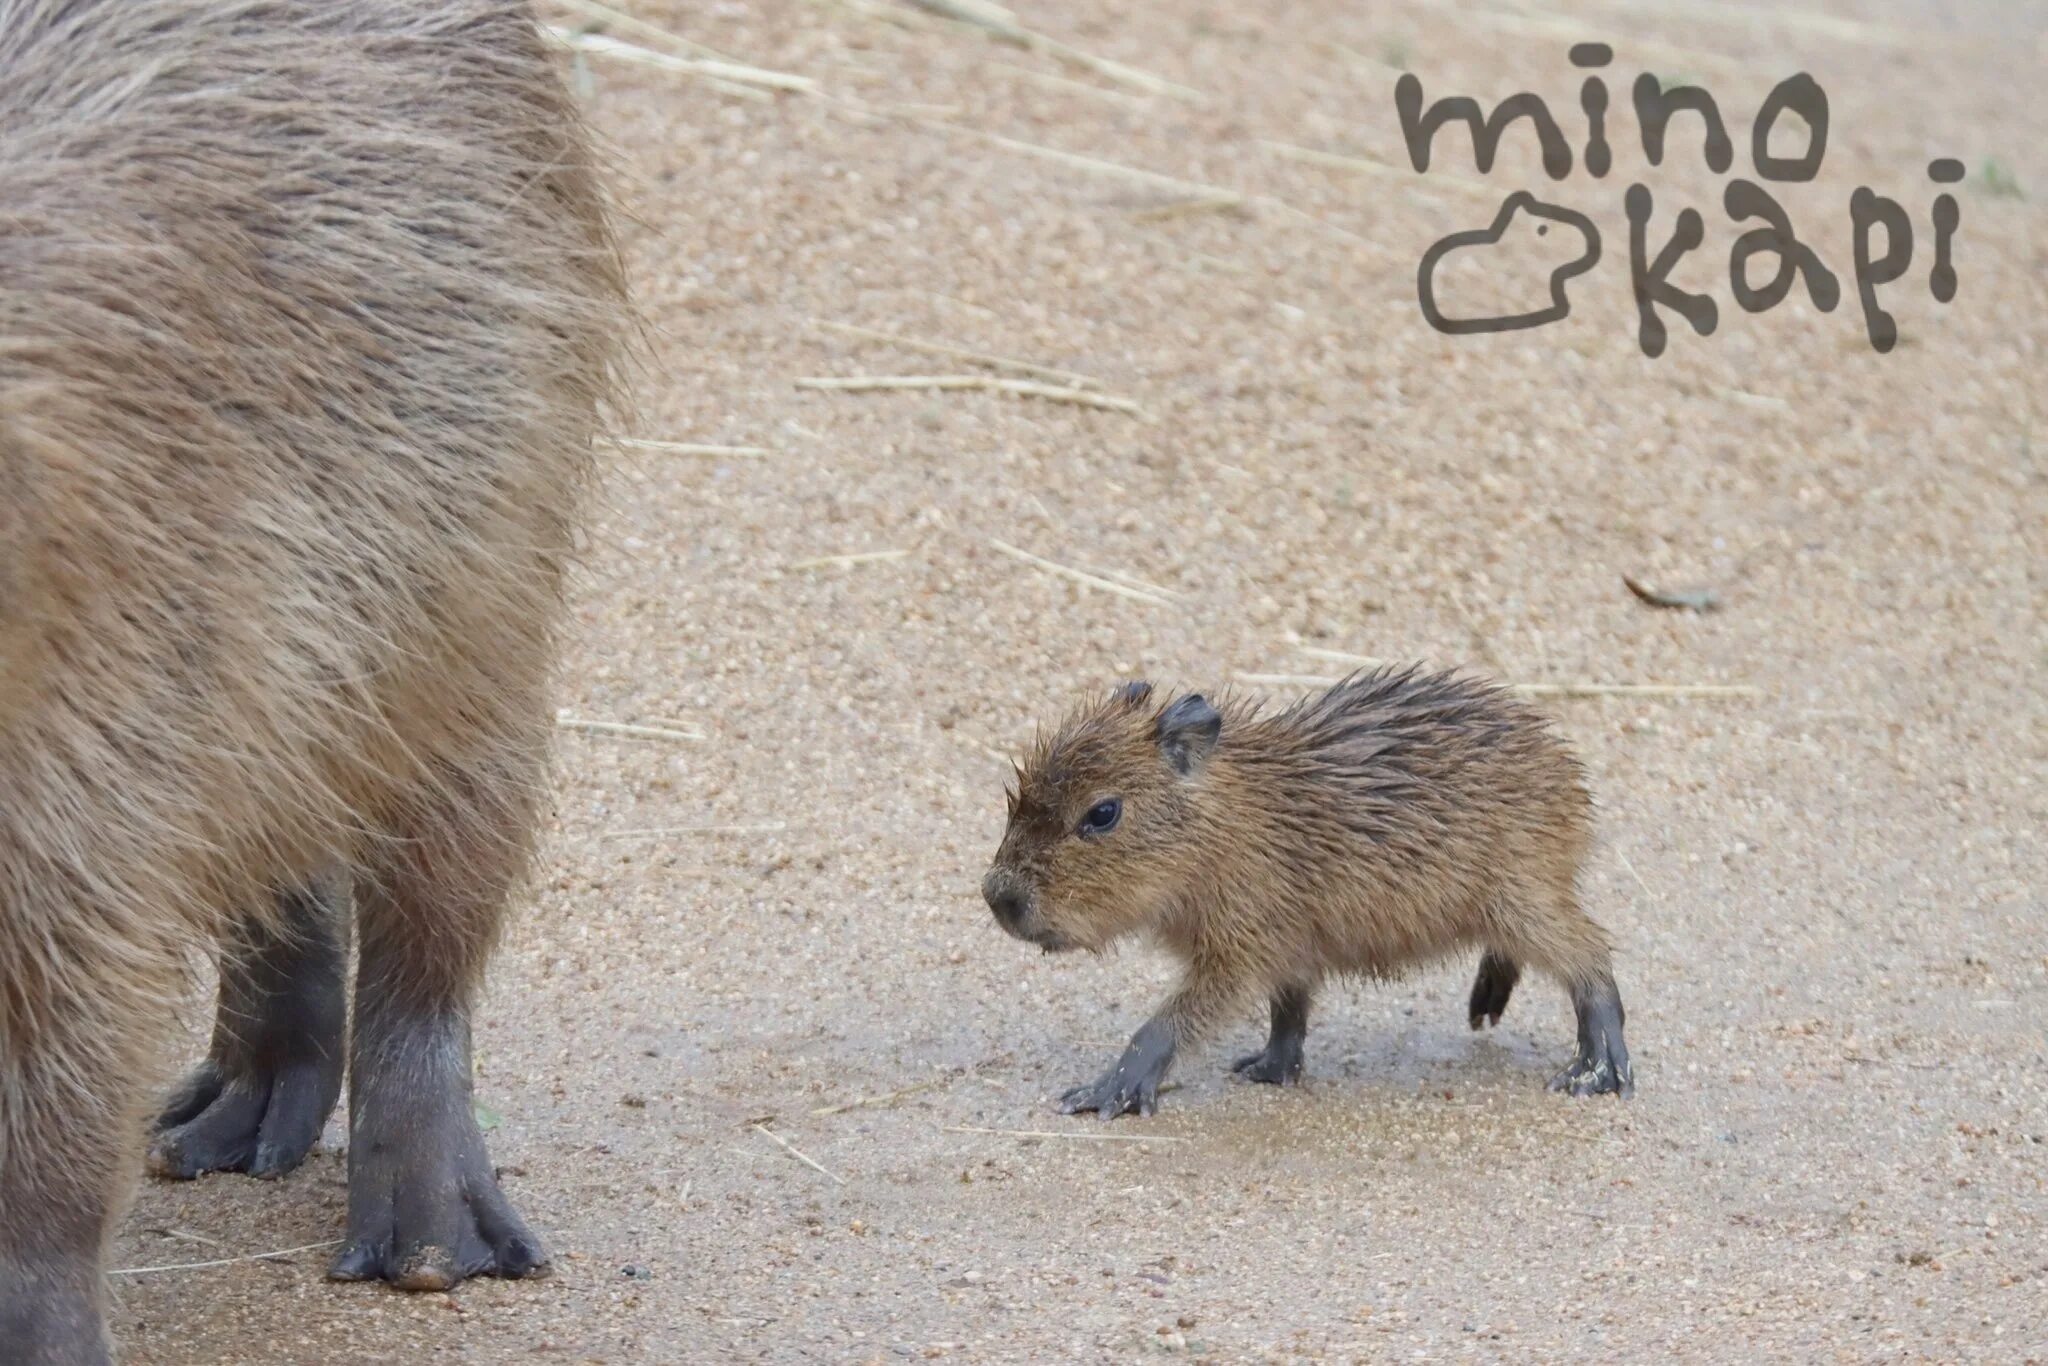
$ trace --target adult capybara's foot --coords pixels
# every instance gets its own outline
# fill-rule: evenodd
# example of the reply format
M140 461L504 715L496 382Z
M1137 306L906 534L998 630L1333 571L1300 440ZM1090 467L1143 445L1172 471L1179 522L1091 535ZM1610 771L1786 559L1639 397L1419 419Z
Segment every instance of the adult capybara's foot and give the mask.
M339 1053L332 1059L320 1057L232 1071L211 1059L194 1068L160 1117L146 1157L147 1170L160 1178L186 1180L214 1171L237 1171L260 1177L280 1177L297 1167L313 1147L337 1101L343 1076Z
M222 964L217 1019L208 1058L188 1075L158 1118L147 1158L148 1170L160 1177L185 1180L213 1171L239 1171L262 1177L280 1177L300 1164L317 1140L338 1099L343 1081L346 1023L347 885L338 875L327 875L279 897L275 919L252 922L239 931Z
M329 1268L330 1278L346 1281L380 1279L408 1291L444 1291L475 1275L517 1278L546 1273L547 1255L499 1187L473 1114L461 1110L419 1122L417 1114L387 1112L382 1120L374 1113L358 1118L351 1141L348 1240Z

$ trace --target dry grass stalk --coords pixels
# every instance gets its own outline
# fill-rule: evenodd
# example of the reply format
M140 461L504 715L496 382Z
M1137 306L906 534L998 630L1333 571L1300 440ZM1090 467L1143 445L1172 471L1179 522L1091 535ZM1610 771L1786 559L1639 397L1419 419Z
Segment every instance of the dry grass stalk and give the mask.
M615 444L627 448L674 454L711 457L760 458L772 454L771 449L754 446L682 442L642 438L617 438Z
M1216 196L1189 198L1132 212L1131 217L1136 222L1155 222L1207 212L1240 210L1247 203L1243 196L1231 193Z
M1099 158L1029 142L943 120L918 120L925 126L942 131L963 134L1002 149L1175 192L1211 207L1245 206L1266 208L1357 245L1379 246L1365 236L1326 221L1305 210L1271 195L1247 195L1225 187L1148 171Z
M1082 374L946 343L902 336L851 324L826 320L813 320L814 326L843 335L896 346L904 349L952 357L1059 382L1073 388L1099 387L1099 381Z
M1041 557L992 537L987 543L1000 553L1025 563L1089 587L1153 605L1172 606L1175 600L1164 590L1131 586L1113 579Z
M754 1124L754 1129L780 1146L792 1157L838 1184L845 1185L845 1178L828 1169L783 1137L764 1124Z
M863 1096L847 1102L815 1108L810 1113L814 1116L822 1117L836 1115L862 1109L881 1108L906 1097L937 1088L959 1078L936 1078L873 1096Z
M598 27L615 27L625 32L635 34L654 43L703 58L738 66L749 66L724 53L599 0L553 0L557 4L577 12L597 22L581 31L589 32Z
M1145 170L1100 158L1013 138L965 125L939 120L927 120L925 125L946 132L963 134L999 148L1077 168L1187 195L1207 198L1246 197L1228 188Z
M1389 662L1382 658L1363 655L1321 647L1301 646L1299 652L1307 656L1333 662L1348 664L1363 668L1377 667Z
M1342 43L1331 43L1329 48L1356 65L1369 67L1383 71L1390 71L1398 74L1404 71L1403 67L1383 57L1373 56Z
M222 1258L181 1263L111 1269L106 1274L110 1276L123 1276L205 1269L245 1263L276 1260L292 1255L338 1245L343 1239L335 1238L308 1244L262 1252Z
M708 737L701 732L674 728L599 720L565 715L557 717L557 726L562 729L581 732L631 738L694 742L704 741Z
M1086 572L1121 583L1128 587L1164 598L1178 600L1184 596L1179 590L1171 589L1116 569L1099 565L1082 563L1076 566Z
M812 4L820 6L833 5L852 14L913 32L926 33L942 31L945 26L932 17L898 4L882 4L872 0L809 0Z
M1259 139L1260 145L1287 160L1397 180L1417 189L1450 189L1493 200L1501 198L1499 192L1481 182L1435 171L1426 174L1364 157L1338 154L1270 139Z
M895 560L911 554L909 549L890 549L885 550L821 556L793 562L786 567L789 571L796 572L839 566L846 566Z
M1091 96L1128 108L1144 110L1152 107L1151 97L1096 85L1089 82L1003 63L992 63L988 69L1043 85L1060 92Z
M1009 10L984 0L908 0L912 4L932 14L981 29L999 39L1033 51L1045 53L1119 83L1154 94L1195 101L1204 99L1200 92L1123 63L1091 54L1021 26Z
M1177 1143L1190 1141L1184 1137L1159 1134L1069 1131L1022 1130L971 1126L944 1126L941 1132L961 1134L977 1134L1020 1138L1083 1141L1138 1142L1162 1142Z
M1774 23L1815 33L1849 43L1874 46L1924 48L1965 45L1971 39L1928 31L1882 24L1797 9L1695 0L1674 0L1657 8L1658 17L1711 21L1755 27ZM1600 8L1623 8L1622 0L1598 0ZM1627 4L1631 17L1641 17L1644 12L1639 5Z
M1011 394L1118 412L1141 418L1149 416L1133 400L1091 391L1025 380L982 375L911 375L895 376L807 377L794 381L799 389L848 392L895 390L978 390Z
M759 99L765 89L809 94L816 90L816 82L808 77L719 60L681 56L640 46L601 34L550 26L549 33L573 49L593 55L606 56L712 82L729 91L744 89L749 95Z
M752 824L713 824L667 827L638 828L602 831L598 832L597 839L612 839L669 837L687 835L767 834L783 832L791 828L783 821Z
M1631 33L1625 43L1626 60L1654 61L1677 70L1716 69L1722 73L1744 77L1752 77L1752 67L1724 54L1647 39ZM1508 32L1569 43L1585 40L1587 26L1583 20L1570 20L1549 16L1517 15L1495 10L1475 10L1470 16L1481 23Z

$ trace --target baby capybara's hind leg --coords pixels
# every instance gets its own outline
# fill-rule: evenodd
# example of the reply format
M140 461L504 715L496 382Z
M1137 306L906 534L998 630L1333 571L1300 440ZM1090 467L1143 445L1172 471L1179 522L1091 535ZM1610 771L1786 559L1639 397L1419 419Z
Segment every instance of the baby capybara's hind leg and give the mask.
M1513 919L1500 937L1505 956L1541 970L1560 981L1570 992L1577 1018L1577 1051L1572 1062L1551 1080L1549 1088L1580 1096L1612 1093L1628 1099L1635 1091L1633 1072L1623 1035L1624 1011L1612 974L1610 946L1606 932L1582 912L1570 887L1513 898Z
M524 870L539 765L508 773L496 761L446 776L376 845L358 885L359 960L351 1057L347 1242L329 1272L338 1280L381 1278L407 1290L444 1290L473 1275L525 1276L546 1266L545 1253L500 1190L473 1111L470 1013L473 996L512 889Z
M343 876L332 873L279 897L275 920L249 923L223 950L216 1022L207 1058L187 1076L159 1117L148 1157L148 1170L161 1177L186 1180L211 1171L243 1171L258 1177L278 1177L298 1166L316 1142L340 1095L345 1054L348 887Z
M1477 1031L1483 1024L1494 1025L1498 1024L1520 976L1520 967L1512 958L1489 948L1483 953L1469 999L1468 1016L1470 1027Z
M1632 1066L1623 1036L1625 1013L1615 984L1610 973L1603 973L1570 988L1577 1017L1578 1050L1573 1062L1550 1080L1549 1089L1581 1096L1614 1093L1625 1099L1635 1094Z

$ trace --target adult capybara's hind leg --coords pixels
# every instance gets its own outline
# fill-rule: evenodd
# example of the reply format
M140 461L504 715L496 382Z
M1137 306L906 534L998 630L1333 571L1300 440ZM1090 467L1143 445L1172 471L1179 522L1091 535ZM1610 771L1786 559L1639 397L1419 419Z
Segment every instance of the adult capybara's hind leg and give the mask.
M148 1170L161 1177L186 1180L211 1171L243 1171L258 1177L278 1177L294 1169L310 1151L338 1100L344 1071L349 891L345 877L332 873L280 897L275 922L248 925L223 951L216 1025L207 1058L186 1077L161 1115L148 1154Z
M129 954L107 954L89 942L94 922L85 910L65 922L35 926L52 932L31 940L8 916L19 908L0 904L0 1359L12 1366L73 1366L110 1360L103 1327L102 1248L131 1188L144 1118L138 1105L171 1014L177 967L174 955L137 942Z
M511 892L524 872L539 765L502 767L502 752L492 762L450 775L399 820L367 862L358 886L359 961L351 1054L348 1237L329 1274L341 1280L382 1278L406 1290L444 1290L473 1275L525 1276L546 1267L546 1255L501 1192L473 1112L470 1013L473 997Z

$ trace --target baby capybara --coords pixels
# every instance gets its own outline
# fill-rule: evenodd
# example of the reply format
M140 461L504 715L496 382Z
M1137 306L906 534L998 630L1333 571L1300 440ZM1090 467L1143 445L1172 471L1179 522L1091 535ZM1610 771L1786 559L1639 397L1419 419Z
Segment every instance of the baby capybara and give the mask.
M1537 715L1492 685L1412 667L1368 672L1276 713L1190 694L1160 706L1147 683L1132 683L1068 720L1020 765L1004 838L983 891L1002 928L1049 951L1100 949L1129 934L1150 934L1185 963L1182 983L1103 1077L1064 1094L1065 1112L1151 1113L1172 1059L1258 995L1271 1004L1268 1045L1234 1066L1253 1080L1285 1084L1299 1079L1310 999L1323 978L1337 973L1389 978L1408 966L1471 944L1484 949L1469 1008L1472 1027L1499 1019L1523 965L1541 969L1568 987L1578 1015L1578 1056L1550 1084L1575 1095L1634 1091L1606 934L1579 909L1574 883L1589 841L1590 803L1577 763Z
M589 145L526 0L0 0L0 1218L0 1357L41 1363L105 1360L101 1250L128 1191L193 946L222 943L220 1013L211 1053L158 1120L150 1165L174 1178L223 1169L278 1175L303 1158L336 1100L343 1069L348 907L358 920L346 1235L331 1274L430 1290L475 1274L526 1275L545 1258L500 1189L472 1112L470 1008L483 966L526 865L544 782L559 588L626 322L620 269Z

